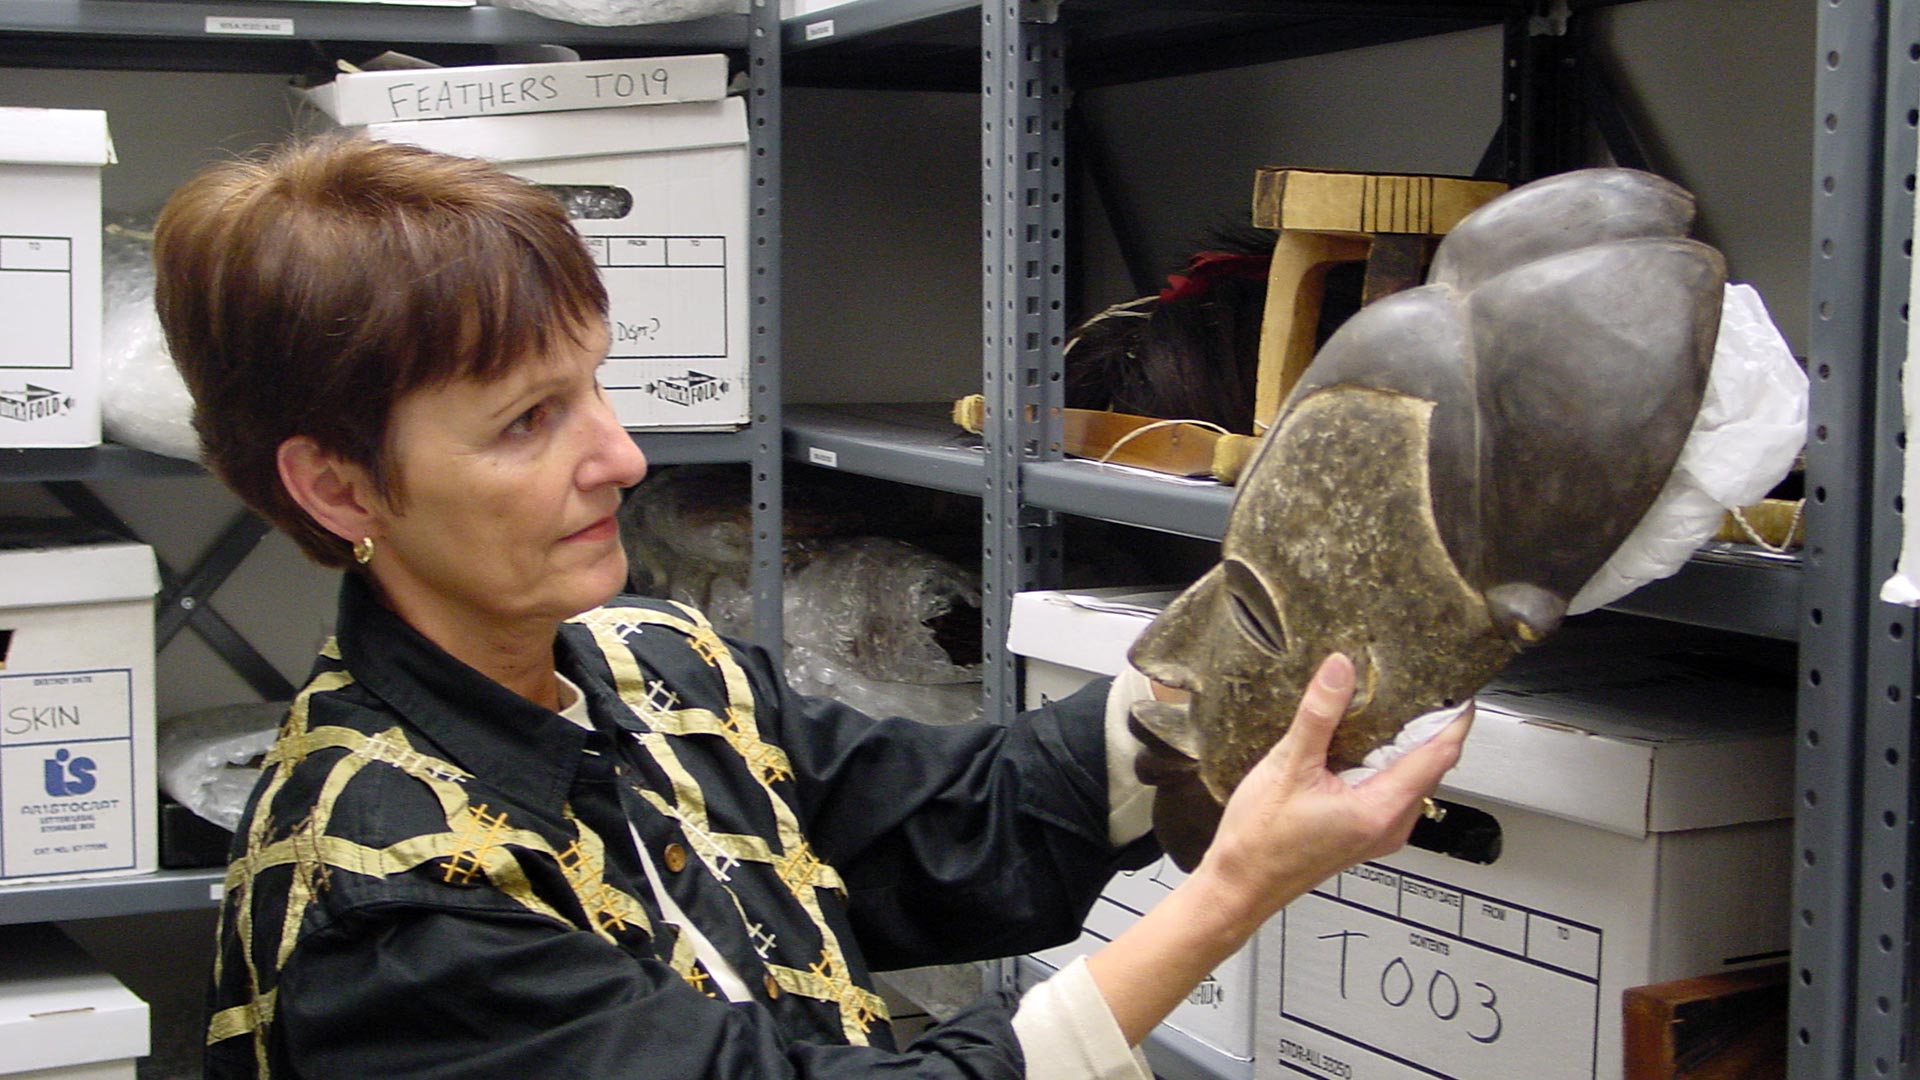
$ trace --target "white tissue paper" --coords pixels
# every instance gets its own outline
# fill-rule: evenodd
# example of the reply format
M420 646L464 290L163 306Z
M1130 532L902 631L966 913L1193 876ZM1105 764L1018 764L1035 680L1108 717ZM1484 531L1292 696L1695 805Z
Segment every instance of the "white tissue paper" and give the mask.
M1768 314L1760 295L1750 286L1732 283L1725 290L1721 323L1702 406L1667 485L1620 548L1569 604L1569 616L1602 607L1651 581L1671 575L1716 531L1725 511L1758 502L1786 476L1805 443L1808 379Z
M521 10L533 14L575 24L594 26L622 26L677 22L718 15L744 13L747 9L743 0L493 0L493 6Z
M155 312L151 233L138 228L110 225L103 234L102 417L104 431L109 440L150 452L188 460L198 460L198 441L191 424L192 400L172 361Z
M1341 771L1337 776L1349 785L1356 785L1381 771L1413 750L1426 743L1472 707L1472 701L1457 706L1427 713L1417 717L1403 726L1394 739L1368 753L1359 765Z
M1920 606L1920 546L1920 529L1915 529L1913 512L1902 517L1902 542L1895 573L1883 583L1880 593L1881 601L1911 607ZM1907 338L1907 354L1902 364L1904 429L1910 433L1915 432L1916 417L1920 417L1920 377L1913 369L1916 349L1920 349L1920 320L1910 320ZM1905 507L1920 507L1920 468L1910 454L1905 454L1902 496ZM1909 310L1919 310L1914 305L1920 302L1920 274L1914 274L1909 281ZM1916 221L1920 223L1920 203L1916 203Z

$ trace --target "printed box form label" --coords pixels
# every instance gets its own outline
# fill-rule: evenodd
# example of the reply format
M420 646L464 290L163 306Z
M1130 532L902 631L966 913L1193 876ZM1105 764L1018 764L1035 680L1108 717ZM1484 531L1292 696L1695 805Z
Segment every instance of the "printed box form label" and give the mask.
M132 672L126 668L0 676L0 841L0 876L15 877L130 868L137 862L132 806L138 778L134 776Z
M9 328L6 342L0 346L0 368L64 370L73 368L71 240L64 237L0 236L0 319Z
M1278 1064L1307 1075L1370 1080L1528 1075L1539 1080L1584 1080L1594 1074L1599 1006L1600 930L1373 864L1362 863L1289 906L1283 913L1279 1016L1301 1028L1278 1042Z
M727 355L727 316L726 244L721 236L588 236L587 241L610 295L612 344L602 382L611 389L638 387L657 377L658 368L619 362L623 360L722 359Z

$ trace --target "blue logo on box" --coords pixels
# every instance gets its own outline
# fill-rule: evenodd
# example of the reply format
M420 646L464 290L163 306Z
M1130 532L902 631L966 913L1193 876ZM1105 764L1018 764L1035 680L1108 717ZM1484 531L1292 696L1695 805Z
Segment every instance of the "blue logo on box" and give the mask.
M94 759L84 756L72 756L69 750L62 748L44 762L44 787L49 796L58 797L82 795L91 792L97 784L94 774L97 767Z

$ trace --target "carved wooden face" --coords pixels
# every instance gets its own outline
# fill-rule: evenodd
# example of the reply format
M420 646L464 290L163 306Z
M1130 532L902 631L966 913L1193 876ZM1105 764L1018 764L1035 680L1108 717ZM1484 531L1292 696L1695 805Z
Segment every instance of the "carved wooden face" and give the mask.
M1725 265L1713 249L1683 238L1692 200L1671 183L1628 170L1586 170L1530 184L1480 209L1442 243L1428 284L1369 304L1329 340L1296 386L1241 482L1217 566L1178 598L1135 644L1129 659L1150 678L1192 693L1185 744L1196 747L1203 779L1221 801L1284 731L1313 672L1329 652L1346 652L1356 665L1357 693L1329 751L1333 768L1355 764L1417 716L1465 700L1518 651L1555 630L1569 601L1623 541L1663 487L1699 409L1717 328Z
M1356 664L1357 694L1329 752L1336 768L1356 763L1413 717L1463 701L1513 655L1517 647L1495 628L1484 596L1461 576L1438 535L1427 485L1428 431L1434 404L1414 396L1344 385L1318 391L1288 410L1246 478L1225 536L1221 562L1175 601L1134 646L1132 662L1156 681L1191 691L1190 717L1203 746L1201 775L1217 798L1223 799L1283 731L1317 665L1331 651L1345 652Z

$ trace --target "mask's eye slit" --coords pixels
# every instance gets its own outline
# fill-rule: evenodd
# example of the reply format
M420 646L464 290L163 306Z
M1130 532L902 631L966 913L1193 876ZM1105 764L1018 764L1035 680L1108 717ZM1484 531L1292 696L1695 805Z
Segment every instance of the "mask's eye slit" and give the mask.
M1285 654L1287 637L1270 593L1250 569L1236 560L1228 560L1222 563L1230 611L1245 635L1259 647L1277 656Z

